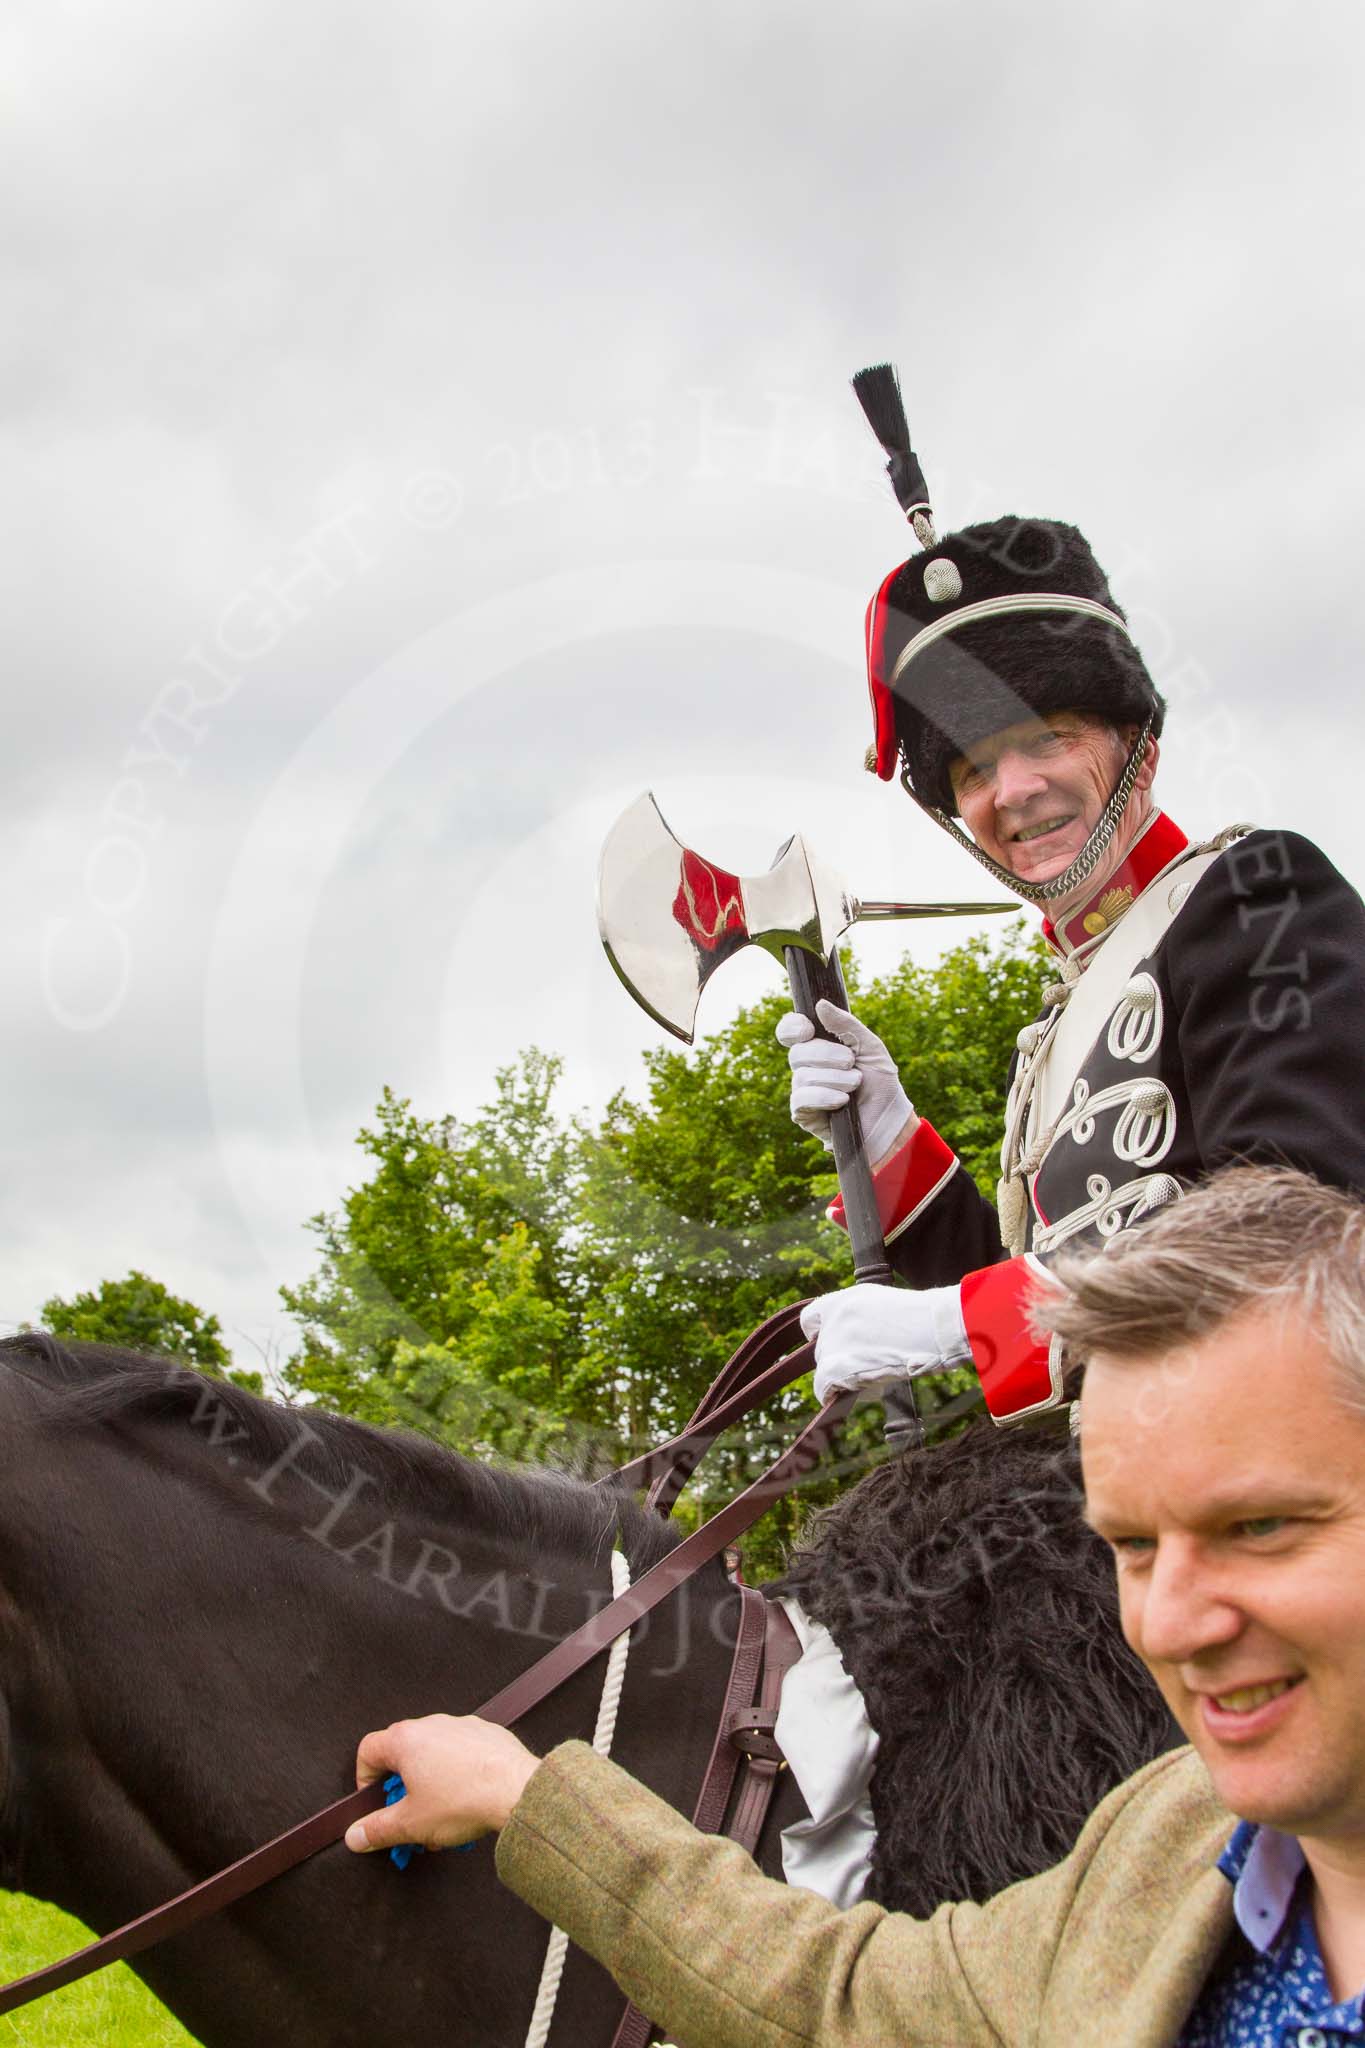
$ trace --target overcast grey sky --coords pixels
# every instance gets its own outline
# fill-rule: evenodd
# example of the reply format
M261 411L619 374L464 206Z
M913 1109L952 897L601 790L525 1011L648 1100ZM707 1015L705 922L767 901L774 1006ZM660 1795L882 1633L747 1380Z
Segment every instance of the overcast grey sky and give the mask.
M863 771L862 607L906 537L846 380L864 362L894 356L943 525L1014 510L1075 519L1091 537L1172 705L1160 794L1191 832L1246 818L1308 830L1361 882L1360 814L1361 14L1338 3L892 3L480 5L43 0L0 24L0 219L5 234L0 578L9 646L6 799L0 825L9 1165L0 1201L0 1325L35 1315L42 1298L142 1266L219 1314L240 1351L289 1336L274 1291L312 1263L302 1223L357 1176L353 1134L387 1082L432 1112L472 1110L516 1048L535 1040L567 1057L566 1104L599 1105L658 1038L605 968L592 921L596 849L617 811L648 785L690 842L744 870L799 828L866 893L980 893L979 871ZM767 983L760 961L713 993L712 1024ZM864 957L889 961L904 937L878 933Z

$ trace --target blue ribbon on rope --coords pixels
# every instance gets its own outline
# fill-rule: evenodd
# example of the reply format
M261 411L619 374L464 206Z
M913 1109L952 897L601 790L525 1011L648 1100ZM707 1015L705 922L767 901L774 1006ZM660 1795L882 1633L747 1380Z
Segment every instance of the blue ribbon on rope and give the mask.
M389 1850L390 1859L399 1870L406 1868L414 1856L424 1853L423 1844L399 1844ZM395 1773L388 1776L384 1782L385 1806L390 1807L399 1802L406 1794L406 1788L400 1775Z
M399 1869L404 1871L414 1856L425 1853L424 1844L399 1844L389 1850L390 1861ZM387 1808L393 1806L406 1796L406 1788L400 1774L392 1773L384 1780L385 1804ZM473 1850L477 1845L474 1841L457 1846L460 1851Z

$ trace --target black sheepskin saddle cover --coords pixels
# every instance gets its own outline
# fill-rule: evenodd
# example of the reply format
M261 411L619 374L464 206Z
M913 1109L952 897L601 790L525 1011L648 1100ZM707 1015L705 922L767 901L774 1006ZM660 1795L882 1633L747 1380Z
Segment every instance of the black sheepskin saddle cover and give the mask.
M1154 1685L1121 1636L1110 1553L1083 1521L1077 1453L1064 1432L998 1429L986 1421L946 1444L892 1459L812 1520L781 1588L830 1629L881 1740L871 1793L877 1836L867 1897L923 1917L945 1899L985 1899L1012 1882L1047 1868L1067 1854L1090 1811L1113 1786L1181 1738Z

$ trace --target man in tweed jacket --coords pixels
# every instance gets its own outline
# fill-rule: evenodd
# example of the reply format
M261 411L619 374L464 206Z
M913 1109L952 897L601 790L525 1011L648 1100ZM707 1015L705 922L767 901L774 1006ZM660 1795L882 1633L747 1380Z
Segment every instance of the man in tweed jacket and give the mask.
M1365 1206L1290 1169L1231 1168L1100 1255L1069 1259L1049 1318L1073 1354L1088 1360L1080 1420L1088 1516L1114 1550L1124 1631L1190 1739L1109 1795L1063 1863L981 1905L946 1904L923 1923L866 1903L843 1913L813 1894L771 1883L732 1845L704 1836L580 1742L535 1760L509 1731L447 1716L397 1724L361 1743L359 1780L400 1770L408 1797L351 1829L350 1846L374 1850L412 1839L443 1847L497 1828L501 1878L599 1960L681 2048L795 2048L795 2044L942 2044L942 2048L1211 2048L1214 2043L1329 2043L1360 2038L1365 1962Z

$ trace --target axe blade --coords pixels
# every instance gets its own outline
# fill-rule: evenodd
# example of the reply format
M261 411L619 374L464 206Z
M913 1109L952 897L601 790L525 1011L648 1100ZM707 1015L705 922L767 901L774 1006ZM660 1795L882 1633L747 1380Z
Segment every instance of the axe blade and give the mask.
M604 948L618 977L641 1007L672 1034L691 1045L701 993L712 975L742 948L758 943L781 960L787 948L796 944L824 958L856 915L856 904L835 878L813 861L799 836L787 843L771 870L756 878L743 879L681 844L663 819L652 793L644 794L622 814L603 845L598 874L598 924Z

